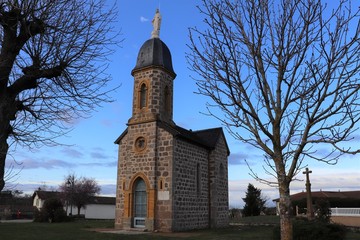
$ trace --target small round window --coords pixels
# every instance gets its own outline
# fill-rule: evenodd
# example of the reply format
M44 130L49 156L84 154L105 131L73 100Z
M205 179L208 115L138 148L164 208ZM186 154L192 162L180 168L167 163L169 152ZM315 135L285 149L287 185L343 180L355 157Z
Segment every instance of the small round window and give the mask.
M135 148L140 151L145 149L146 145L146 141L144 137L140 137L136 139L135 144Z

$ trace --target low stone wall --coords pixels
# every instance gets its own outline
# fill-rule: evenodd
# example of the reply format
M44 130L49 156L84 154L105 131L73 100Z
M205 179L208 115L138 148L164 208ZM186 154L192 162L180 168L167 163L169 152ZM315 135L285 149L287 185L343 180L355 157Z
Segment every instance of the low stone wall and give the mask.
M360 217L352 216L332 216L331 219L331 221L335 223L340 224L351 227L360 227Z

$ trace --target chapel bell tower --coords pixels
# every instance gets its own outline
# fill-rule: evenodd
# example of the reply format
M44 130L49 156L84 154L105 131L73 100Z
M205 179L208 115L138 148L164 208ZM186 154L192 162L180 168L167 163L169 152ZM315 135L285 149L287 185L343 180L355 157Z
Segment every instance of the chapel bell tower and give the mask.
M119 145L115 222L115 229L140 229L144 231L160 231L167 232L228 226L228 193L227 158L230 152L222 128L205 129L196 131L188 130L176 125L173 119L173 81L176 75L173 69L171 55L168 47L159 38L161 19L158 9L152 22L153 28L150 39L144 42L139 51L135 66L131 73L134 79L132 115L127 124L126 130L116 139L115 143Z
M171 55L170 51L163 41L161 41L159 37L161 17L158 9L153 20L154 30L152 31L151 38L143 44L139 51L135 68L133 69L131 73L134 78L133 105L132 116L129 120L128 125L143 123L160 120L168 123L173 124L173 81L176 75L173 69Z

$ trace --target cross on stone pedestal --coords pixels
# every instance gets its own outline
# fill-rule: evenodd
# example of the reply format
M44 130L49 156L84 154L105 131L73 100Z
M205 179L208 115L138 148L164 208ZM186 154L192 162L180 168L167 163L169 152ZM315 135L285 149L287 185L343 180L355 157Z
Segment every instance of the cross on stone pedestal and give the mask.
M303 173L304 174L306 174L306 182L305 187L306 185L307 199L307 218L310 220L314 219L314 214L312 201L311 192L311 185L309 177L309 174L313 172L308 170L310 169L307 168L306 169Z

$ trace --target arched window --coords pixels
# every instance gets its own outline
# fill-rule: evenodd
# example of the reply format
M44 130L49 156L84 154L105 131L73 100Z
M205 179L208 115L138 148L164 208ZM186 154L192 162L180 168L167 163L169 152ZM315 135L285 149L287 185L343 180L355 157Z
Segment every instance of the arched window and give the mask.
M170 102L171 104L170 99L170 95L169 88L170 87L166 86L164 92L164 104L165 112L168 113L170 112L170 105L171 107Z
M147 105L147 87L145 83L143 83L140 88L140 109L146 107Z
M135 183L134 194L134 227L144 227L145 225L145 219L147 215L147 200L146 185L143 179L142 178L138 178Z
M222 179L225 175L225 170L223 164L224 163L220 163L220 169L219 170L220 176Z
M201 194L200 193L201 188L200 190L201 185L200 187L201 181L201 176L200 169L200 165L201 164L197 163L196 172L196 190L197 194Z
M162 178L158 181L158 189L160 190L164 190L164 182Z

